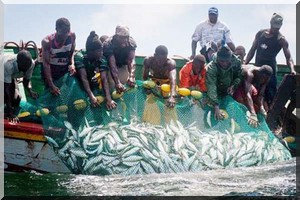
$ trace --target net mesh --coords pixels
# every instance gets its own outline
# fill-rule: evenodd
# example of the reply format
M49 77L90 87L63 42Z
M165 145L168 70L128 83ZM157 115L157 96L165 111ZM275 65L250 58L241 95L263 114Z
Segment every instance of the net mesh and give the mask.
M215 121L213 108L207 105L203 106L203 102L189 96L176 98L177 104L173 109L166 107L166 99L162 96L158 87L151 89L144 89L142 81L137 81L136 87L128 90L120 97L116 99L117 105L116 109L108 111L105 105L105 101L98 107L91 107L87 96L77 78L67 74L54 84L61 89L61 95L55 97L47 90L33 103L23 102L21 112L30 112L36 121L40 120L43 124L48 142L62 160L73 173L105 175L116 174L129 175L140 174L196 171L212 169L251 166L283 160L292 158L289 152L280 142L269 129L263 117L258 115L260 123L258 127L254 128L248 125L246 114L247 108L235 101L229 96L221 100L220 108L226 111L228 115L224 120ZM104 96L100 90L95 90L93 94Z

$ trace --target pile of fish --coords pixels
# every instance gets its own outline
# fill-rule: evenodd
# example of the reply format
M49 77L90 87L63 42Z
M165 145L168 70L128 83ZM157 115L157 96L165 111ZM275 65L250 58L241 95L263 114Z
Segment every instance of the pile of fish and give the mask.
M196 121L185 127L178 121L172 121L164 127L159 125L153 125L149 123L138 122L132 118L130 125L119 125L118 123L112 122L105 126L101 125L89 127L87 123L76 131L69 122L65 121L66 131L62 139L46 136L48 142L73 173L84 174L108 175L113 174L128 175L158 173L172 173L192 171L194 172L203 170L240 167L260 165L277 161L290 159L291 155L284 145L275 137L265 132L232 133L235 131L225 130L223 133L215 130L204 132L195 127Z

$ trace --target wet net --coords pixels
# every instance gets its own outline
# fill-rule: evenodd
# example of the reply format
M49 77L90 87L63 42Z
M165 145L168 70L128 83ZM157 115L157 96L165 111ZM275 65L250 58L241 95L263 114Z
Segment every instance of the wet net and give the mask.
M284 160L292 158L289 152L269 129L263 117L258 115L260 123L258 127L254 128L248 125L246 114L247 108L235 101L229 96L222 99L220 107L226 114L225 120L215 121L213 108L207 105L203 106L204 95L199 101L191 96L177 97L177 103L174 109L166 107L166 99L157 86L151 89L145 89L142 81L137 81L136 87L129 89L122 95L113 95L118 105L115 110L107 111L104 100L99 107L91 107L86 94L77 78L67 74L54 84L61 89L61 95L55 97L46 89L35 103L22 102L22 108L20 113L29 112L31 117L26 119L39 121L43 124L48 142L60 158L73 173L105 175L116 174L128 175L156 173L167 173L252 166ZM99 89L94 94L102 101L104 96Z

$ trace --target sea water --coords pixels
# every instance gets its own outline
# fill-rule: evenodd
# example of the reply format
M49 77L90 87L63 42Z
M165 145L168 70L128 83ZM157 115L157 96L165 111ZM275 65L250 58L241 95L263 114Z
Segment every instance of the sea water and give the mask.
M32 171L24 173L5 173L4 178L4 186L5 196L146 196L217 196L296 196L296 157L290 160L252 167L247 167L227 169L210 170L194 172L156 174L125 176L116 175L104 176L65 174L49 173L43 174Z

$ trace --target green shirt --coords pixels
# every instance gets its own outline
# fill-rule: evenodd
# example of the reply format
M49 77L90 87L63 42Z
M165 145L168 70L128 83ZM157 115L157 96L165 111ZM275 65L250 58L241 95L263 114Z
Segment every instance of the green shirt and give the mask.
M219 104L219 99L227 95L227 89L233 85L235 90L240 83L241 81L241 62L236 55L232 55L231 61L231 65L226 69L221 68L217 62L217 59L213 59L208 65L207 68L206 81L207 91L207 95L210 101L213 105L218 104Z
M99 72L104 71L108 71L109 69L107 60L103 57L98 60L92 61L87 58L87 54L85 50L81 50L77 52L74 57L75 64L75 68L77 71L81 69L81 68L85 68L87 73L87 77L89 81L94 77L95 73L95 69L98 68L99 70Z

